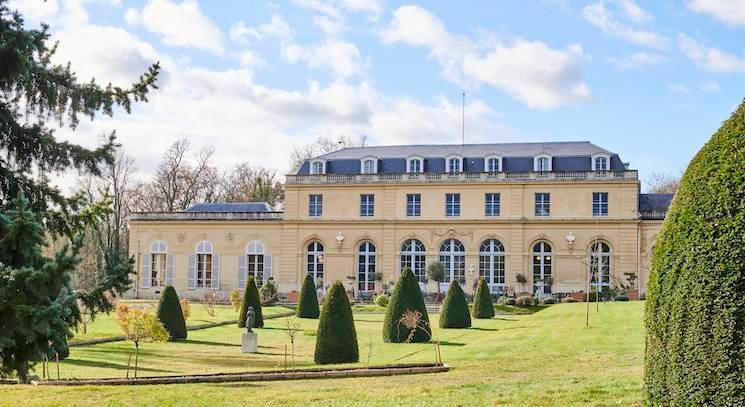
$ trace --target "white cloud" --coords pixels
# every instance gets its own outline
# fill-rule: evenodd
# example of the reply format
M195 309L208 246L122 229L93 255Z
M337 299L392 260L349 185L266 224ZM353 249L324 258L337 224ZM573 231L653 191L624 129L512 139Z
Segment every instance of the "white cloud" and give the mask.
M231 40L241 42L247 41L250 38L260 38L260 35L257 30L251 27L246 26L245 22L239 21L231 27L229 35Z
M266 64L262 57L250 50L244 50L239 53L238 56L240 63L242 67L249 67L260 66Z
M186 0L179 3L168 0L150 0L138 14L136 19L134 13L128 21L141 23L147 30L161 35L163 44L171 46L177 46L192 47L220 54L224 53L224 44L223 33L208 17L203 14L196 0Z
M706 46L689 36L682 33L678 35L678 45L682 52L693 62L697 65L709 71L721 73L745 72L745 56L738 56L719 49Z
M455 35L448 31L441 20L426 10L417 6L405 6L395 10L392 22L379 33L385 43L403 43L411 46L428 48L432 57L441 64L445 78L460 84L470 81L490 85L533 108L549 109L591 99L591 92L587 84L583 81L579 61L582 56L581 46L573 45L564 50L552 49L543 42L518 39L506 43L494 40L481 44L475 43L466 37ZM486 54L482 56L481 49L486 49Z
M653 20L654 18L652 15L643 9L633 0L619 0L619 4L627 17L632 21L637 23L641 23Z
M360 13L364 13L368 15L373 19L377 19L383 12L383 6L379 0L292 0L297 4L303 7L309 8L335 19L339 19L343 18L344 12Z
M24 18L36 23L41 22L49 22L50 19L55 16L60 9L58 0L50 0L46 1L36 0L10 0L7 5L10 10L17 10L22 14Z
M329 71L338 76L343 77L349 77L361 73L362 68L359 49L353 44L348 42L331 40L318 44L307 46L303 46L293 43L283 47L283 57L292 63L304 62L311 68L325 70Z
M718 83L714 81L706 81L702 83L701 82L700 89L701 91L706 92L717 92L719 89L719 83Z
M620 58L612 58L609 60L622 70L628 70L657 65L667 60L666 56L644 52L638 52L626 57Z
M680 84L670 84L669 86L669 90L673 93L681 95L685 95L690 93L690 91L688 87L684 85Z
M130 8L125 11L125 21L130 25L136 25L140 23L140 17L139 13L136 9L132 8Z
M666 48L669 41L667 37L652 31L635 28L624 24L616 20L612 12L606 6L602 0L584 7L582 13L584 18L593 25L599 28L607 34L624 40L632 43L658 49L662 49Z
M691 0L687 3L689 8L698 13L708 14L708 15L731 26L736 26L745 25L745 0Z
M313 16L313 23L323 31L327 36L332 37L336 37L346 30L345 24L342 20L336 19L331 18L327 16Z

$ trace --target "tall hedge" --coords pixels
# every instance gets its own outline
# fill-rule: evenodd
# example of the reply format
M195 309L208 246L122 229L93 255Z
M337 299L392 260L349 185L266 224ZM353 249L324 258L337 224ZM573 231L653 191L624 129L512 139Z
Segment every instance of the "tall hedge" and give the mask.
M239 313L238 327L246 328L246 314L249 306L253 307L255 313L255 317L253 325L254 328L260 328L264 326L261 303L258 290L253 277L248 277L244 294L244 296Z
M411 330L399 322L404 312L408 310L421 312L421 319L427 326L423 329L417 329L413 336L411 342L429 342L431 338L431 328L428 315L422 294L418 284L418 280L414 274L409 268L404 268L391 296L386 312L383 329L383 338L385 342L392 343L404 343L411 332Z
M359 361L359 352L352 310L345 290L341 282L337 281L332 286L326 295L317 330L315 354L314 361L318 364L353 363Z
M466 297L458 281L451 281L447 294L444 301L438 325L442 328L467 328L471 327L471 318Z
M474 297L472 313L474 318L481 319L488 319L494 317L495 313L490 291L485 279L480 277Z
M647 402L652 405L745 405L745 279L745 142L745 103L743 103L693 158L684 174L655 246L647 293L645 322L647 331L646 340L645 379Z
M184 319L181 305L177 294L173 286L166 286L161 295L157 310L157 317L162 323L169 335L171 341L178 340L182 340L187 338L186 324Z
M311 274L306 274L301 290L299 300L297 305L296 314L297 318L302 318L315 319L319 318L320 312L317 294L317 291L315 283Z

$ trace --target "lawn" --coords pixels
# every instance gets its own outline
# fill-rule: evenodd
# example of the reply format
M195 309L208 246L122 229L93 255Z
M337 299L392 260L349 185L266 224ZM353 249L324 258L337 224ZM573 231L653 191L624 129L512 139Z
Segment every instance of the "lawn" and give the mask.
M454 368L449 373L385 378L318 380L224 384L166 385L133 387L100 386L35 388L30 386L1 386L2 404L45 405L76 404L153 405L213 405L217 404L298 405L455 405L642 405L643 339L643 302L601 304L599 313L592 309L590 328L584 328L584 303L554 305L533 314L500 316L490 320L475 320L473 328L465 330L435 329L435 335L442 343L443 360ZM225 326L190 332L188 340L180 343L145 344L141 352L142 374L153 375L270 369L281 367L284 359L284 345L289 343L285 330L287 318L267 320L265 328L258 329L261 353L247 356L240 353L240 328ZM368 360L368 342L372 344L370 364L434 361L433 347L428 344L384 344L381 339L382 313L359 312L355 317L362 364ZM119 342L75 348L61 367L63 377L88 377L123 376L131 343ZM297 366L311 366L317 321L291 318L290 322L298 321L302 330L296 339ZM438 315L432 315L432 323L436 327Z

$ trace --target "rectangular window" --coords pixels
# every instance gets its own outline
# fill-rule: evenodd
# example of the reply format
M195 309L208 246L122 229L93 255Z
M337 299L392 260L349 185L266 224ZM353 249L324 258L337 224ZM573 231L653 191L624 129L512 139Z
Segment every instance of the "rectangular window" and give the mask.
M407 216L412 217L417 217L421 215L421 194L407 194L407 205L406 209L407 213Z
M500 216L500 193L485 193L485 216Z
M608 169L608 161L606 157L596 157L595 160L595 170L598 171L607 171Z
M167 255L164 253L151 253L151 287L158 287L165 286L165 282Z
M211 287L212 271L212 254L197 254L197 288L207 288Z
M456 193L451 194L446 194L446 216L453 217L460 216L460 194Z
M309 216L316 217L322 216L323 208L323 196L319 194L310 194L309 197Z
M365 217L369 217L374 216L374 194L361 194L360 197L360 216Z
M593 195L593 199L592 206L593 216L608 216L608 192L594 192Z
M535 193L535 216L550 216L550 193Z

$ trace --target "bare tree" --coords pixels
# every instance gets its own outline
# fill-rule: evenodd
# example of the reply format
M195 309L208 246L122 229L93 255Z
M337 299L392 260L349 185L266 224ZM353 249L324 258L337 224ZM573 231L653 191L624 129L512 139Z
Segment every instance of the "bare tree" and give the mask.
M647 182L648 188L651 193L669 194L673 194L677 191L680 180L680 177L666 172L656 172L652 174Z
M221 178L220 183L220 187L216 194L216 200L223 202L266 202L274 208L280 207L282 203L284 195L284 187L277 179L276 171L261 167L253 167L247 163L243 163L238 165L231 170L226 172Z
M290 172L297 172L301 167L305 161L311 158L330 153L339 150L343 148L363 146L363 142L360 140L341 135L336 139L324 136L320 137L310 144L294 148L290 157Z

